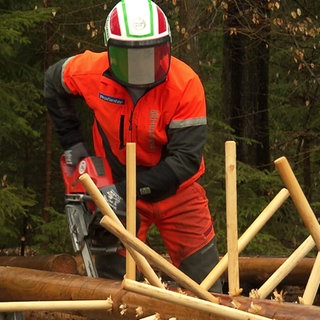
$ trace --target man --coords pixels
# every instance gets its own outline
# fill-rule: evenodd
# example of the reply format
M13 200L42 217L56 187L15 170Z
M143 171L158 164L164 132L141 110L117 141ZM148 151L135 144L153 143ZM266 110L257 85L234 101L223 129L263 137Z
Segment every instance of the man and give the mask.
M105 26L105 42L108 52L94 53L89 51L58 62L47 70L45 80L45 101L52 118L69 165L75 166L87 153L79 122L75 114L71 97L81 95L94 114L93 133L94 147L96 155L107 159L110 178L113 183L102 191L116 212L125 209L125 170L126 142L136 142L137 184L137 209L140 219L139 238L145 242L149 226L153 224L158 228L173 264L199 283L204 279L218 261L218 257L213 226L205 191L197 182L204 172L204 165L202 153L207 134L206 110L204 90L199 78L190 67L170 55L171 39L170 29L166 16L156 4L149 0L122 0L112 9L107 18ZM120 253L113 256L98 256L96 261L98 273L102 277L122 279L124 271L124 257ZM212 291L221 292L221 285L219 280L213 287Z

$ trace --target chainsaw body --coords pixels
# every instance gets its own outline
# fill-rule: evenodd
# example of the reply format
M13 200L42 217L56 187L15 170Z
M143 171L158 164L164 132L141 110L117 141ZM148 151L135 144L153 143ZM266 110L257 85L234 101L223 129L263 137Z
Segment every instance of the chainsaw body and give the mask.
M67 217L69 230L73 247L75 253L81 253L85 267L88 276L93 277L98 277L94 262L92 256L94 254L115 252L119 246L119 242L114 240L114 237L109 234L111 241L104 241L103 246L94 244L93 235L99 227L105 234L107 230L102 230L99 224L101 216L90 196L86 194L86 191L79 178L82 174L87 173L99 189L113 183L106 177L106 164L104 158L91 156L85 158L74 168L66 164L64 155L61 156L60 163L65 189L65 210ZM103 238L108 240L108 237Z

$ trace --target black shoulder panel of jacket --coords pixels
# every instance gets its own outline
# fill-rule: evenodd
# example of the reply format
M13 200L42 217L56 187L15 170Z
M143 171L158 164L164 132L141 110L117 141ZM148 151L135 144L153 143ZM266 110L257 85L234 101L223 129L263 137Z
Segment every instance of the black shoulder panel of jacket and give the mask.
M44 89L44 101L48 109L48 111L53 121L55 129L58 135L59 140L62 146L65 150L77 143L83 141L83 137L81 131L79 118L77 118L73 101L75 97L67 92L62 85L62 68L67 59L63 59L48 68L49 69L45 72Z

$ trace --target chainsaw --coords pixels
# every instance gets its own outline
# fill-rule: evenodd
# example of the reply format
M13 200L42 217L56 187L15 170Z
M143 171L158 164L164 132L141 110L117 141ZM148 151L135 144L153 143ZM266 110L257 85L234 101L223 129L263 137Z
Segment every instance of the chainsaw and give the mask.
M81 254L84 264L87 276L92 277L99 277L93 259L93 254L106 254L116 252L121 245L118 239L98 224L102 216L96 207L91 197L86 194L85 188L79 180L79 178L82 174L87 173L99 189L111 184L111 181L107 178L105 173L106 164L104 158L92 156L87 157L80 161L76 168L66 164L64 155L62 155L60 161L60 165L62 172L63 179L65 187L65 210L67 217L69 230L74 251ZM95 239L103 239L98 241Z

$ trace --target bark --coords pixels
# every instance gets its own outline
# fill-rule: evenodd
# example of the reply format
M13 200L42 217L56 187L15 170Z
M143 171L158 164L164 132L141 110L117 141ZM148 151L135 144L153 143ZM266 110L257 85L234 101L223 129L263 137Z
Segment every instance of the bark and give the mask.
M29 269L33 269L49 271L63 273L78 274L77 263L75 259L71 256L66 254L57 254L59 255L37 256L0 256L0 266L8 266L25 268Z
M125 320L137 319L137 307L143 310L143 318L158 312L163 319L174 317L180 320L200 319L213 320L224 320L228 317L216 316L211 313L201 311L197 311L191 308L181 307L173 303L164 302L154 298L149 298L139 294L128 292L121 288L121 282L97 278L93 278L20 268L8 267L0 267L0 301L30 301L73 300L92 299L97 300L111 298L113 302L113 307L111 312L101 311L74 311L74 315L92 317L96 319L111 319L115 320L124 318L119 311L125 309ZM275 302L277 301L253 299L239 296L234 298L226 295L215 295L220 298L220 304L234 308L234 302L240 310L248 311L253 305L260 308L259 314L278 320L319 320L320 316L319 307ZM192 295L188 291L187 295Z
M49 312L45 311L41 312L29 311L28 312L24 312L24 320L53 320L51 319L58 320L88 320L87 317L77 316L75 315L58 312Z

